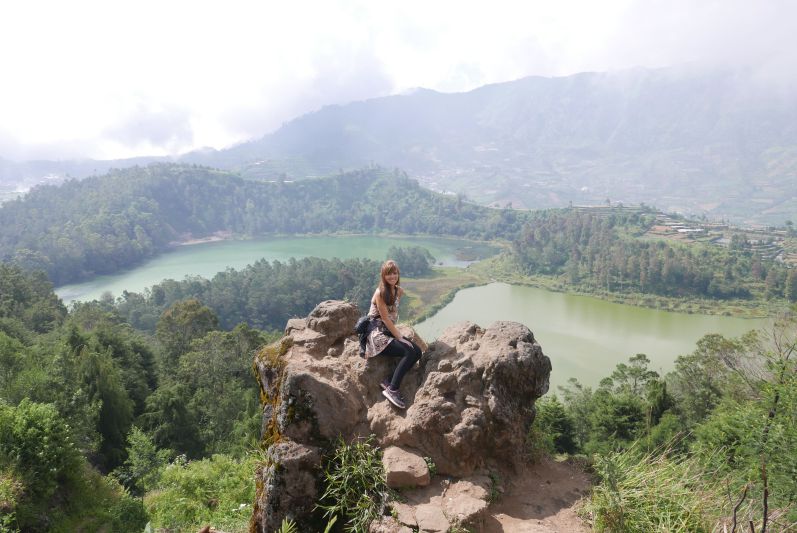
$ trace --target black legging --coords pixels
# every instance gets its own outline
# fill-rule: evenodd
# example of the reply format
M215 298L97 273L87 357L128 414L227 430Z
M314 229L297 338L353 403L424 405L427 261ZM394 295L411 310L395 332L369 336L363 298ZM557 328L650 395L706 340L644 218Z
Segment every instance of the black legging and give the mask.
M394 338L379 354L391 357L400 357L401 359L393 374L390 385L393 390L398 390L402 380L407 371L421 358L422 352L418 346L407 339L412 345L411 347L405 343Z

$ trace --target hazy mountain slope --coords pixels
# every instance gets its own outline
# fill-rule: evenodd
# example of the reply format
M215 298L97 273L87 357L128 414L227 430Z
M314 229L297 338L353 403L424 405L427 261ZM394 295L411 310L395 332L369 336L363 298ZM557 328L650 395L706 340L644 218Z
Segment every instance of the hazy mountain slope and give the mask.
M341 169L361 168L372 163L404 169L432 189L462 192L478 202L533 208L562 206L572 203L645 202L666 210L728 218L736 222L782 223L797 218L797 98L792 90L778 89L745 71L684 68L636 69L611 73L586 73L560 78L533 77L482 87L466 93L446 94L422 89L406 94L323 108L287 123L271 135L221 151L206 149L181 156L180 161L238 171L248 178L272 180L280 176L292 179L336 173ZM0 163L0 181L34 171L79 177L144 162L140 159L115 161Z
M48 174L55 181L70 177L79 178L105 173L112 168L125 168L168 160L164 157L142 157L118 160L93 160L89 159L79 160L52 161L48 160L36 160L17 162L0 157L0 185L4 184L28 187L40 183Z
M434 187L466 193L477 200L535 207L613 200L652 203L666 209L721 214L739 219L770 219L781 222L797 213L797 97L770 89L742 72L683 69L633 70L614 73L587 73L561 78L534 77L483 87L467 93L443 94L421 89L411 94L328 107L290 122L270 136L220 152L187 155L185 160L238 169L253 177L272 177L284 172L293 178L375 163L404 168Z

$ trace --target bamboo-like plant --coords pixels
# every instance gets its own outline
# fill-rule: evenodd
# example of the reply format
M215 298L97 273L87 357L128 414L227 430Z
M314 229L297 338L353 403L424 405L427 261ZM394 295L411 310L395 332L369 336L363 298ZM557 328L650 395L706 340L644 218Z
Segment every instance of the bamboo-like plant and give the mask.
M360 440L347 444L341 439L324 472L325 490L318 507L324 510L324 516L330 519L338 517L346 518L346 531L357 533L365 533L370 523L382 515L388 492L383 465L381 459L381 453L372 436L365 440Z

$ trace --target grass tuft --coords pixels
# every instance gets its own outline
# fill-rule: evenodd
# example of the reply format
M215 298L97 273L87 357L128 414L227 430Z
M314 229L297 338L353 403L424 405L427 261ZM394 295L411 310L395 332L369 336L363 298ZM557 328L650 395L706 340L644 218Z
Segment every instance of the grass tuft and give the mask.
M380 450L375 444L373 435L365 440L359 440L347 445L341 438L324 472L325 491L320 500L319 508L324 510L324 516L330 519L334 517L346 517L346 531L358 533L366 532L370 523L382 515L387 499L389 490L386 484L385 474Z
M584 509L593 516L595 531L603 532L647 533L685 531L696 533L711 533L719 511L726 503L722 496L721 480L716 477L707 476L703 467L693 458L684 458L663 453L640 456L635 447L622 452L609 454L598 458L595 464L595 470L601 481L593 487L592 497Z

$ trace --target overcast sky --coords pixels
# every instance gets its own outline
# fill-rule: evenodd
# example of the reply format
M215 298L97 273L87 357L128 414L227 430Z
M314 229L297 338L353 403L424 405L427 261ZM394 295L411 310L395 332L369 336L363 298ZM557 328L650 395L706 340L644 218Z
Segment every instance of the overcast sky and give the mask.
M659 67L689 62L704 65L746 65L774 78L797 78L797 0L679 0L435 1L321 1L317 2L133 0L19 0L0 4L0 157L18 160L38 158L115 158L143 155L175 154L206 146L220 148L268 133L292 118L325 105L388 95L420 86L450 93L531 75L562 76L584 71L608 71L638 66Z

